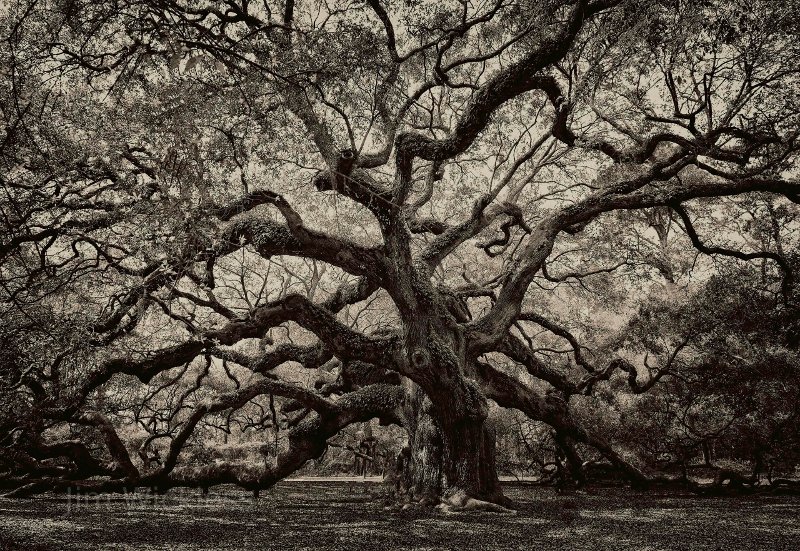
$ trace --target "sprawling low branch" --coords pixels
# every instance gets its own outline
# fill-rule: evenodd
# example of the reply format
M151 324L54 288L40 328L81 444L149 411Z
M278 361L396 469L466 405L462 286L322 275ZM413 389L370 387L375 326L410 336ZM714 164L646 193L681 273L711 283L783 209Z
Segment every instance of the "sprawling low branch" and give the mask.
M393 353L394 337L376 338L366 336L348 327L337 320L332 310L340 309L343 302L356 299L371 288L359 281L334 294L328 302L318 305L299 295L290 295L255 309L248 318L230 321L220 329L207 331L199 338L151 352L139 359L128 356L113 358L104 362L89 374L78 389L69 399L67 404L61 403L45 404L46 415L59 419L67 419L77 410L91 391L107 381L115 374L127 374L135 376L145 383L151 380L156 374L191 361L205 350L220 345L232 345L246 338L260 338L269 329L287 321L294 321L313 332L338 356L344 359L352 358L377 363L388 361Z
M122 479L69 480L57 477L44 477L26 480L22 486L11 492L8 496L22 497L48 491L105 492L123 492L139 486L157 487L161 492L173 487L207 487L220 484L236 484L247 489L255 490L268 488L298 469L309 460L321 457L327 446L327 440L352 423L366 421L377 417L384 423L401 423L404 394L401 387L379 384L371 385L344 395L332 402L293 385L277 388L277 382L264 379L261 383L271 388L256 385L240 392L227 394L195 411L193 416L202 417L206 412L217 408L236 407L242 400L246 401L264 391L268 392L285 390L302 398L319 407L321 414L307 419L289 432L289 449L278 456L276 465L253 472L244 470L233 464L221 463L201 469L175 468L179 447L173 443L174 457L170 455L170 469L160 469L136 480Z
M567 402L555 393L541 396L514 378L499 371L484 363L479 361L477 371L481 387L487 396L501 406L520 410L533 420L542 421L570 438L594 447L623 472L633 482L639 484L647 483L648 478L642 471L624 459L604 440L578 426L570 414Z
M235 391L218 395L213 400L203 401L197 405L170 444L169 450L157 477L162 477L170 473L177 463L179 455L197 425L207 414L230 409L235 410L240 408L257 396L269 394L291 398L314 410L323 418L339 413L338 405L310 390L291 384L266 378Z

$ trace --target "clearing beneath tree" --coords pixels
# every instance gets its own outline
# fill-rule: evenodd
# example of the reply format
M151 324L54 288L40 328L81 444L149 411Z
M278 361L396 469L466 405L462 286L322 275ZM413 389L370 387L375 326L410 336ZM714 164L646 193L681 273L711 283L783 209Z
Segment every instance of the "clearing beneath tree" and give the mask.
M618 550L791 549L800 537L800 497L762 496L751 498L701 498L671 494L639 493L610 487L584 495L558 495L550 488L506 484L506 494L520 507L516 514L479 513L457 514L431 513L430 509L388 512L376 497L385 487L371 482L282 482L255 501L249 494L233 487L215 488L206 499L198 492L175 490L164 496L132 495L74 499L44 497L26 500L0 499L0 549L134 549L138 551L177 549L482 549L614 549Z

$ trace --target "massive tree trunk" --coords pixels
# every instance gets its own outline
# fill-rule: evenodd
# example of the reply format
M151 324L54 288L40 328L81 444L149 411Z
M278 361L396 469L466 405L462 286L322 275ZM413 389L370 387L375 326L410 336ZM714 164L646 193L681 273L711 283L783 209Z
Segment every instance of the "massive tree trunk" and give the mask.
M496 470L494 432L486 423L488 408L487 400L477 388L463 377L459 377L454 383L459 387L455 392L450 384L440 389L430 389L426 394L417 384L411 383L407 394L406 413L409 435L408 466L406 476L406 485L408 497L413 500L429 503L441 501L459 508L475 504L475 500L503 504L507 502L501 490Z
M403 478L402 497L407 500L425 503L436 503L442 492L442 448L441 433L432 411L432 402L418 386L408 380L405 409L409 439L408 448L404 450L406 463Z
M458 507L474 505L476 500L502 504L508 503L500 487L496 471L494 431L486 424L486 418L472 415L456 417L452 416L452 403L447 395L436 396L437 404L433 402L416 386L406 405L406 417L408 421L409 445L405 454L407 465L403 477L402 499L427 504L442 502Z
M494 432L485 424L485 419L465 418L452 423L444 428L442 464L445 481L443 496L446 502L459 506L465 506L470 498L504 505L507 501L502 492L496 470Z

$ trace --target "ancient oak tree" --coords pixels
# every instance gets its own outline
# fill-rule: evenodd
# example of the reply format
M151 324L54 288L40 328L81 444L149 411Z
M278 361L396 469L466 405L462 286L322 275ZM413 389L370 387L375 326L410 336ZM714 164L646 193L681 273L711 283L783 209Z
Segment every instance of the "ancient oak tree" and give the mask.
M253 490L265 489L325 452L328 440L351 424L376 419L407 431L405 492L409 498L464 507L506 503L497 475L494 431L487 419L492 407L512 408L548 425L580 478L578 447L595 450L634 482L646 485L650 476L604 433L582 423L573 410L613 379L625 380L634 393L646 393L696 353L699 341L670 328L661 358L645 357L649 379L619 347L598 345L613 332L607 313L630 311L654 281L674 283L691 270L708 280L718 258L761 267L764 286L782 312L797 313L790 251L800 187L797 165L800 112L798 6L764 1L602 0L354 1L15 0L0 8L2 45L0 176L2 341L0 436L4 487L18 495L69 488L109 491L234 483ZM206 443L254 433L263 462L247 464L209 455ZM759 243L730 225L748 213L754 224L775 225Z

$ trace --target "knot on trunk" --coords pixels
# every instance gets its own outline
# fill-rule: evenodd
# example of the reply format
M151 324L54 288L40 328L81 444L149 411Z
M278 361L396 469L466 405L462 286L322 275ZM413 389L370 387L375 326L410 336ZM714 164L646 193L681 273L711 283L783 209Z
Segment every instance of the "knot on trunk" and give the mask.
M420 348L415 348L410 355L410 359L412 366L416 369L422 369L428 367L430 364L430 355L426 349Z

